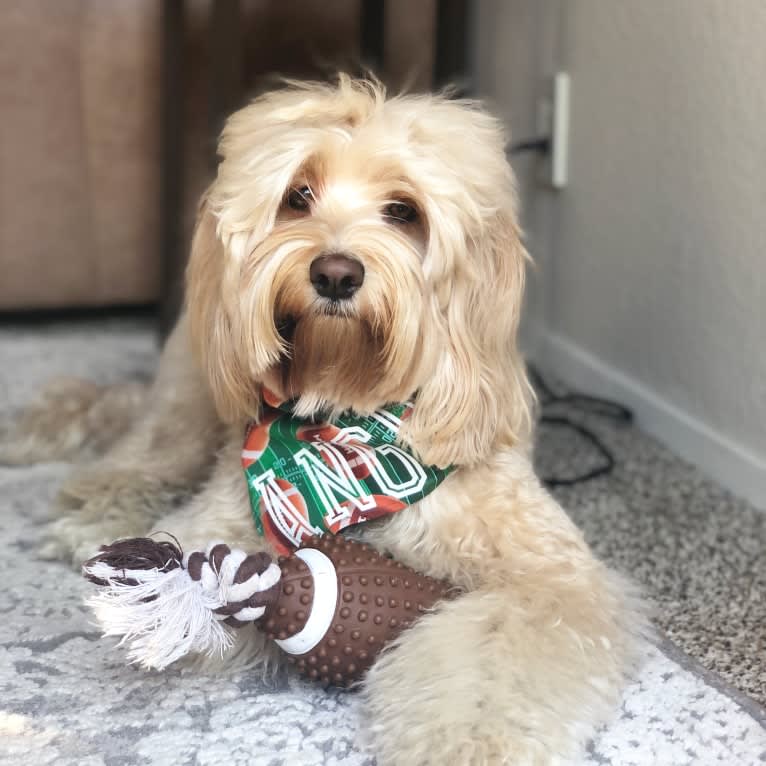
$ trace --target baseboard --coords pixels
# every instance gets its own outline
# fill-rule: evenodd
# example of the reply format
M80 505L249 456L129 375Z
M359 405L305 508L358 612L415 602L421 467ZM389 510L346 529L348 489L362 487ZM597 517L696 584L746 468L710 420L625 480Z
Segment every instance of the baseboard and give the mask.
M533 332L534 342L530 344L530 356L541 369L555 375L568 385L581 391L618 400L633 410L639 427L665 444L677 454L697 466L735 494L748 500L760 509L766 510L766 459L751 452L665 400L659 395L562 336L543 330Z

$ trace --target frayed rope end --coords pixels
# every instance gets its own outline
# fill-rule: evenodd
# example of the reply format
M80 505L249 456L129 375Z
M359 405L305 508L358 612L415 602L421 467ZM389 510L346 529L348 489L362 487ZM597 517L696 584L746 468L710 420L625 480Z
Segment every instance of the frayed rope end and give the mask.
M162 669L190 652L209 655L222 654L233 645L233 637L228 627L251 623L263 615L266 608L279 594L280 568L264 553L249 555L220 543L210 543L205 553L193 552L185 559L179 545L150 538L130 538L102 546L100 552L83 565L83 575L101 590L88 600L106 636L120 636L120 645L129 645L129 658L148 668Z

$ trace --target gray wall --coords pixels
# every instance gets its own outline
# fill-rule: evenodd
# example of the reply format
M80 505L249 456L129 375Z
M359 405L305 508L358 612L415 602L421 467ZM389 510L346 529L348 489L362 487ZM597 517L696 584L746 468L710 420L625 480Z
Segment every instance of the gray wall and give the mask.
M510 129L512 141L533 136L537 133L537 104L560 60L560 0L480 0L476 4L473 47L474 84L480 96L486 100L495 113L504 118ZM545 275L552 266L550 262L553 232L550 222L555 212L552 208L556 198L539 181L545 170L535 156L521 155L513 159L522 198L522 220L527 238L527 245L535 260L536 268L529 273L526 314L522 335L527 347L533 343L532 330L545 313Z
M635 407L642 425L741 494L766 507L766 4L763 0L661 0L613 2L609 0L479 0L474 56L477 90L494 101L518 137L535 129L535 103L553 69L566 69L572 76L571 184L556 194L536 182L534 160L519 164L530 246L540 265L529 305L527 332L533 356L572 383L619 396Z

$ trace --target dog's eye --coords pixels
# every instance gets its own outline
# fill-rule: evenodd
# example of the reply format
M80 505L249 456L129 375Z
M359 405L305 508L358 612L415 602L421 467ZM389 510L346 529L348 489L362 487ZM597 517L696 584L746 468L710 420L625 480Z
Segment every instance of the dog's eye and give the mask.
M384 209L384 216L394 223L412 223L418 220L418 210L413 206L404 202L395 202L388 205Z
M298 211L305 211L309 209L313 196L311 189L307 186L303 186L303 187L291 189L287 197L287 205L292 209Z

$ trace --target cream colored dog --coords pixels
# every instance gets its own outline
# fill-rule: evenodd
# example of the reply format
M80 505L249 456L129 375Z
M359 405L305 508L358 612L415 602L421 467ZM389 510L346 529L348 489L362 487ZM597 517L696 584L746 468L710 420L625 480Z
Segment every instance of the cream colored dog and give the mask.
M436 96L387 97L378 83L340 78L336 85L296 84L257 99L229 119L221 139L218 175L201 202L188 271L186 309L163 354L157 379L150 388L68 386L23 416L15 448L17 461L45 446L60 455L76 453L126 430L106 454L71 479L60 493L65 512L52 526L46 553L82 561L102 543L159 529L171 531L188 550L218 537L250 550L265 546L253 525L239 457L245 425L260 415L262 385L297 401L297 412L306 416L322 410L369 412L386 403L415 397L414 412L399 435L426 463L459 468L422 502L360 531L365 540L429 575L454 581L466 594L424 617L378 660L363 684L369 731L379 762L399 766L489 764L553 764L573 756L610 712L636 656L644 624L637 603L622 581L594 559L577 528L536 479L530 460L531 395L515 340L527 260L516 219L516 198L501 125L476 105ZM269 668L276 659L255 630L245 630L236 658Z

